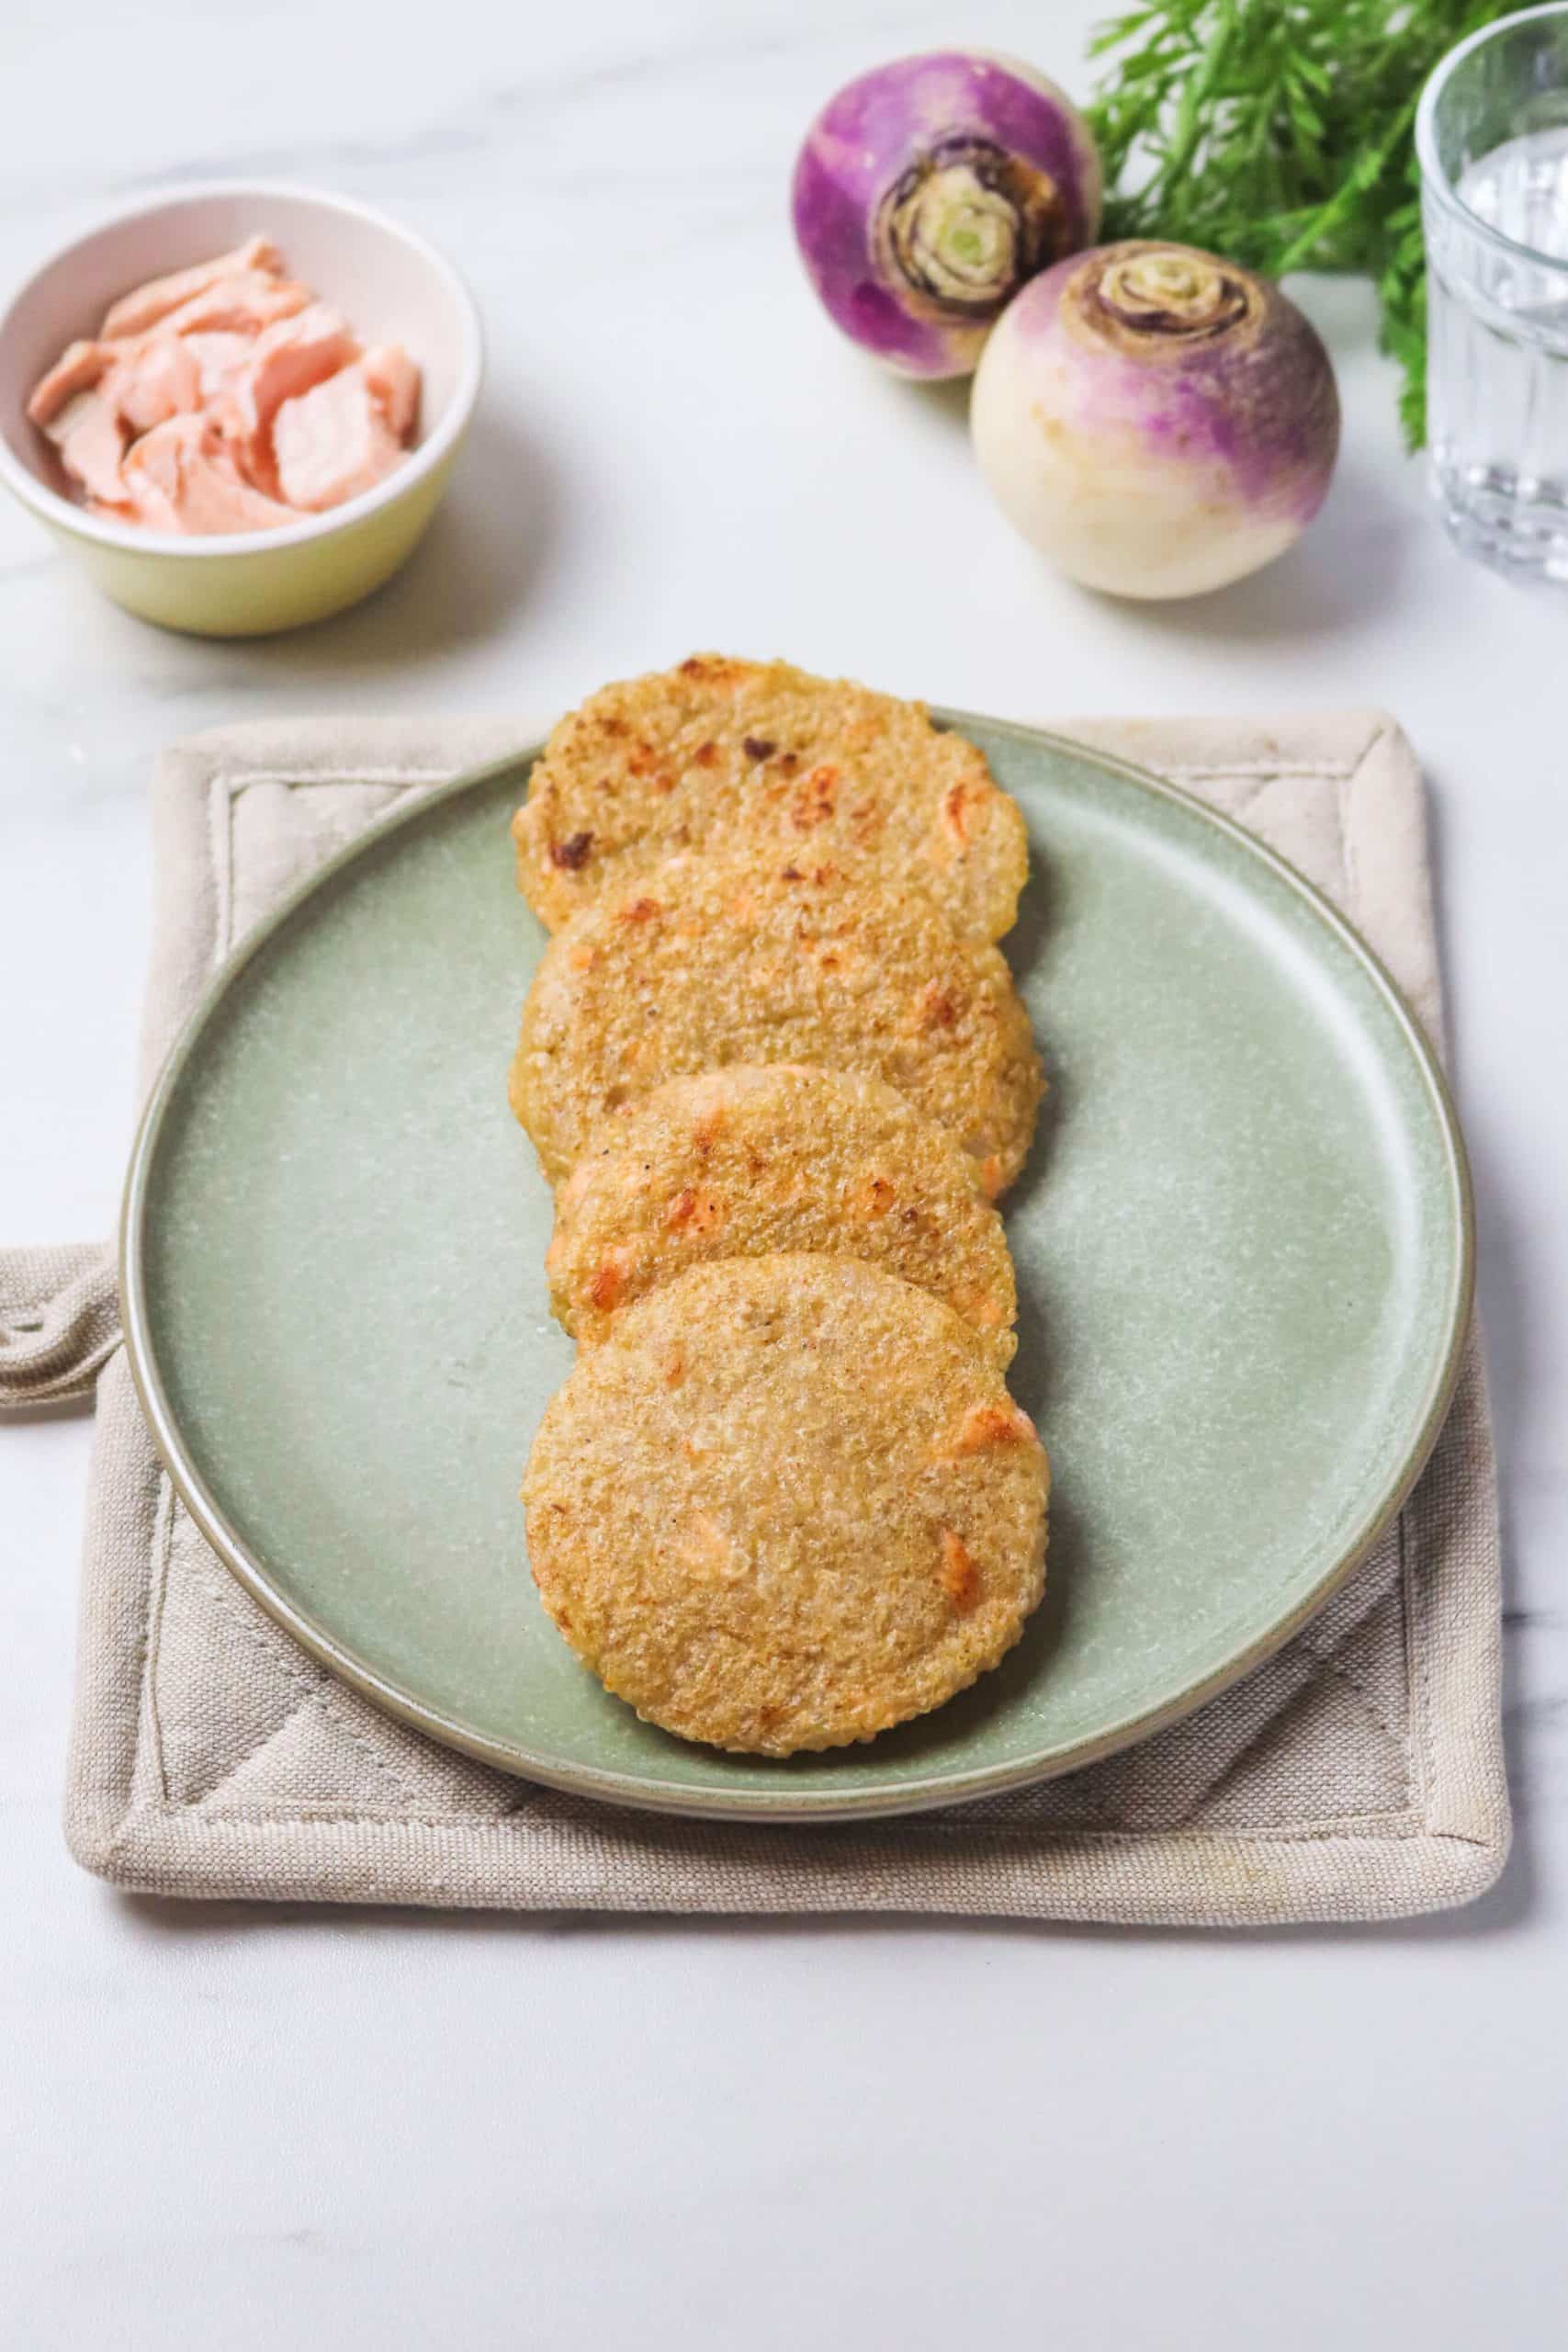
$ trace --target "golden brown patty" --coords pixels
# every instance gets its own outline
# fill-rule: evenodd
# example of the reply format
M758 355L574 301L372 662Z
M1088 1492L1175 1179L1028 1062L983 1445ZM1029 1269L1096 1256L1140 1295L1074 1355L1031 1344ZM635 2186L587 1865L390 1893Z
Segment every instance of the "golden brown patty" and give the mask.
M628 1309L604 1344L586 1353L545 1412L523 1486L531 1566L546 1606L566 1639L609 1689L646 1718L687 1739L775 1756L853 1743L942 1703L1004 1657L1043 1593L1048 1465L1031 1422L1008 1396L993 1347L939 1299L877 1269L844 1259L787 1254L700 1266Z
M998 1345L1004 1364L1015 1351L1016 1283L999 1216L985 1199L975 1161L892 1089L874 1079L801 1065L739 1066L673 1080L607 1120L561 1190L547 1266L555 1314L581 1343L598 1343L629 1304L704 1261L813 1250L872 1262L937 1295Z
M510 1099L553 1182L570 1173L604 1116L676 1077L734 1063L798 1062L863 1072L890 1083L977 1159L987 1193L993 1197L1020 1172L1032 1137L1043 1081L1027 1014L998 950L971 935L961 938L931 899L850 882L831 863L739 863L694 857L676 859L607 895L551 940L527 995L511 1080Z
M783 662L761 663L703 654L664 672L607 686L558 723L533 772L527 799L513 821L520 889L552 931L598 897L681 851L748 854L754 850L865 859L899 882L924 881L959 925L995 940L1011 927L1028 865L1024 826L1017 805L995 785L982 753L958 735L935 730L923 706L811 676Z

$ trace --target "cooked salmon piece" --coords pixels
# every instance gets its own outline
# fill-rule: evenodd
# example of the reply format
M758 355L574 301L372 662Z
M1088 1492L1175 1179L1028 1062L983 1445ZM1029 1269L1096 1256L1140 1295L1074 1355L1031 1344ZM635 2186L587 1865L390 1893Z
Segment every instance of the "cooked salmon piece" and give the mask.
M204 404L219 403L231 390L239 373L250 360L255 346L255 337L235 331L190 331L178 339L197 362L200 393Z
M269 327L254 340L249 357L235 374L226 397L215 406L214 422L231 445L243 472L265 489L274 477L270 431L277 411L287 401L300 397L358 357L359 345L340 315L324 304L314 305Z
M222 277L172 313L164 323L172 334L219 331L256 334L274 322L307 309L313 299L308 287L257 271Z
M272 528L299 520L297 515L244 481L231 454L200 415L176 416L147 432L130 447L120 468L123 494L134 510L136 519L157 530L196 536L240 533Z
M124 499L120 468L126 436L114 403L99 389L78 390L43 428L57 450L65 471L94 499L110 503Z
M86 390L101 386L105 397L132 433L142 431L174 414L196 409L200 399L199 368L181 339L169 334L156 334L143 337L74 342L35 389L27 406L30 419L48 429L51 419Z
M177 414L193 413L201 405L199 365L180 337L156 331L145 337L126 341L103 380L102 392L130 434L142 433Z
M282 254L265 237L257 234L238 248L191 267L153 279L135 288L112 304L104 318L102 333L107 337L138 334L164 320L195 299L207 294L219 280L254 275L282 277Z
M208 427L200 416L171 420L142 436L121 465L121 497L138 520L162 532L178 530L177 503L186 466L205 437Z
M94 339L73 341L34 388L27 404L27 414L33 423L43 428L69 401L97 384L113 363L115 354L106 343Z
M324 511L373 487L400 461L404 452L367 380L363 363L342 369L300 397L284 402L274 420L273 438L279 493L288 505L312 512Z
M405 442L413 430L417 415L421 384L420 370L401 345L378 345L365 351L362 365L367 383L392 432Z

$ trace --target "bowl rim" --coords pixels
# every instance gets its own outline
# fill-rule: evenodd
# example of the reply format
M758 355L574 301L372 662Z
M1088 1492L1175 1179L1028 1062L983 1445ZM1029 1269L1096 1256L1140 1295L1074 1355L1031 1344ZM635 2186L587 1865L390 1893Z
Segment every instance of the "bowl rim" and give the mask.
M17 458L0 435L0 480L41 520L83 539L117 551L209 560L274 552L280 555L353 526L399 501L449 458L471 419L482 384L485 360L483 330L477 302L462 273L420 233L369 205L300 182L220 178L163 187L103 212L39 263L10 294L0 315L0 343L4 340L17 307L39 281L68 256L128 220L220 198L254 198L259 208L281 198L356 219L400 243L443 283L451 296L462 326L455 388L436 425L380 483L336 507L277 528L189 537L102 520L50 487Z

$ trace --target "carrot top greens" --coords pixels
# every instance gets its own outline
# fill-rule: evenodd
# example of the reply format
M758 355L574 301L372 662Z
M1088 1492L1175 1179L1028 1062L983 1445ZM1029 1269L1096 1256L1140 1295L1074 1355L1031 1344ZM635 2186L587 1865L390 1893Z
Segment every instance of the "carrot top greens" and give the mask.
M1103 238L1163 237L1214 250L1272 277L1294 269L1364 272L1376 282L1382 314L1381 342L1403 369L1400 412L1410 447L1425 440L1426 282L1413 123L1422 84L1441 57L1468 33L1511 12L1495 0L1154 0L1101 26L1090 51L1110 60L1088 115L1104 161L1108 194Z

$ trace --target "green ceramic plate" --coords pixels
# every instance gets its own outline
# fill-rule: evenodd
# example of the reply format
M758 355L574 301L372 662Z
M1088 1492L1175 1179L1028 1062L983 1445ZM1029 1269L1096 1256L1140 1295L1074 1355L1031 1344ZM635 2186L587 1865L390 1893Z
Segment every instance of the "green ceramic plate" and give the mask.
M156 1439L195 1517L242 1581L310 1648L388 1709L504 1768L593 1796L676 1810L778 1819L890 1813L986 1793L1081 1764L1172 1720L1269 1652L1321 1602L1394 1513L1433 1441L1450 1392L1472 1283L1464 1155L1440 1076L1388 979L1329 907L1245 833L1153 779L1023 729L963 718L1029 815L1035 876L1010 948L1054 1081L1035 1156L1008 1210L1023 1303L1014 1389L1043 1428L1055 1468L1048 1600L1005 1666L939 1713L856 1749L782 1763L723 1757L645 1726L580 1668L539 1607L526 1568L517 1486L536 1419L573 1357L546 1306L550 1197L503 1099L517 1010L543 938L514 892L506 826L528 763L471 777L397 817L326 869L241 950L189 1025L151 1102L127 1188L123 1278L130 1353Z

